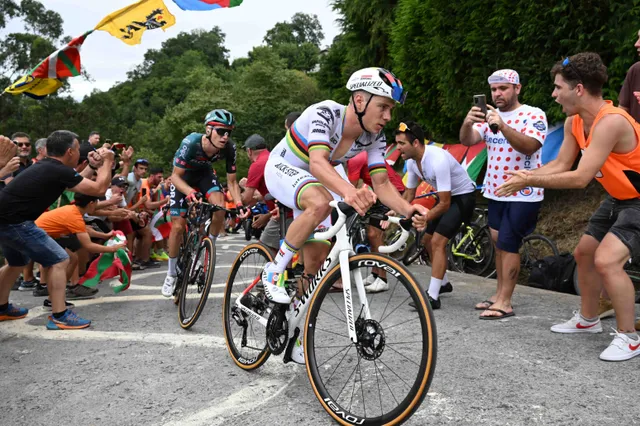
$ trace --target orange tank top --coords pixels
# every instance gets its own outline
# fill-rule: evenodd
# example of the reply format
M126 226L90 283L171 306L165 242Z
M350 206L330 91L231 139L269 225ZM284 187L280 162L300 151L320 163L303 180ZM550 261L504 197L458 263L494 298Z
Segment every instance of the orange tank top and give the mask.
M636 147L626 154L610 153L600 171L596 176L596 180L602 185L609 195L618 200L624 200L640 198L640 126L630 115L620 108L614 107L611 101L606 101L606 105L600 109L589 131L589 136L585 140L583 120L578 114L573 117L572 132L581 150L585 150L590 144L593 130L600 119L609 114L618 114L624 116L634 129L636 138Z

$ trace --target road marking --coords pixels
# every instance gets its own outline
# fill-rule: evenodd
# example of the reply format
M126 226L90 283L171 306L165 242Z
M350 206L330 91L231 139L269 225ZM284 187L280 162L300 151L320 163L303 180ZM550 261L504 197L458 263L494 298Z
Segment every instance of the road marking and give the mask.
M161 344L177 347L188 346L222 349L226 349L225 338L207 335L199 335L182 333L178 334L164 333L98 331L90 329L67 331L49 331L41 325L35 326L29 324L23 320L19 320L3 325L3 331L21 337L49 340L82 341L122 341ZM48 313L39 307L31 310L28 319Z
M191 426L231 424L231 419L237 417L254 410L280 395L284 390L288 388L297 377L294 369L286 369L282 368L283 372L279 376L288 375L292 375L291 379L284 383L276 378L264 379L259 379L220 401L212 401L212 406L188 417L166 423L165 426Z
M231 243L229 244L225 244L220 246L220 247L222 250L226 250L230 249L231 246L236 247L243 248L247 246L247 244L235 244ZM218 248L217 246L216 248Z

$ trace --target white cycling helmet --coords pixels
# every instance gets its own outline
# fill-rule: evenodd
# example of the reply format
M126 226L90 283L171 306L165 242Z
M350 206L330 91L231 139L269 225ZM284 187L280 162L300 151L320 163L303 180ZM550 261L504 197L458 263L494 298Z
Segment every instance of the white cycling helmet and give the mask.
M404 89L400 80L391 72L383 68L373 67L359 70L353 73L349 79L346 86L348 90L352 92L361 90L376 95L392 99L400 104L404 104L407 92Z

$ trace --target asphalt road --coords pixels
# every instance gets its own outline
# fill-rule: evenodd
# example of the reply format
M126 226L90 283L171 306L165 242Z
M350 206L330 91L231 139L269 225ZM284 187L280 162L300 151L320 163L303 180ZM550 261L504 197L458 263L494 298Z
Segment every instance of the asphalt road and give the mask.
M1 425L267 425L323 425L331 422L311 390L304 366L283 364L280 357L272 357L262 368L250 373L240 370L231 360L224 343L221 316L221 295L231 262L246 242L239 236L231 236L218 241L218 262L211 297L199 322L189 332L179 328L176 307L159 293L166 267L135 273L130 290L115 296L104 282L96 299L76 302L78 314L94 321L90 329L83 331L47 331L44 326L47 312L42 309L42 298L33 298L30 292L12 292L12 302L31 309L27 319L0 323ZM443 308L435 313L438 332L437 369L427 397L407 424L499 425L563 424L602 425L629 425L638 423L637 398L640 393L640 358L621 363L604 363L597 358L612 339L606 331L615 326L614 319L604 320L605 334L568 336L550 333L550 325L568 319L579 302L577 297L518 286L514 302L516 316L498 321L480 321L472 305L490 296L496 282L450 272L455 291L441 297ZM421 283L428 283L429 270L425 267L410 268Z

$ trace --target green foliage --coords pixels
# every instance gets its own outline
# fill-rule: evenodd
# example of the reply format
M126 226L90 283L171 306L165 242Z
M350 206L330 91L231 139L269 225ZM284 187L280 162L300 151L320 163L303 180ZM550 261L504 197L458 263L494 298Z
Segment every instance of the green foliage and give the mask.
M324 37L322 31L322 27L318 19L317 15L310 15L302 13L295 13L289 22L279 22L273 28L269 30L264 38L264 42L270 46L276 46L282 44L295 44L300 45L309 43L319 48L321 42Z
M553 64L564 57L583 51L594 51L600 54L608 68L610 78L605 90L605 97L615 101L627 69L637 59L633 46L637 29L637 18L640 13L640 3L605 0L556 1L546 0L537 1L475 0L455 2L440 0L400 0L392 35L393 69L409 90L407 110L410 114L437 134L456 139L461 123L469 108L474 94L485 93L489 95L487 78L495 69L512 68L519 72L523 85L521 101L546 110L550 123L561 121L565 117L550 96L553 89L549 71Z
M296 13L289 22L279 22L273 28L269 30L264 38L265 46L256 46L249 54L249 62L259 60L267 56L275 56L283 60L286 68L309 72L315 69L319 61L320 49L320 43L323 38L322 28L316 15L309 15L301 13ZM247 60L240 60L237 65L246 64Z

